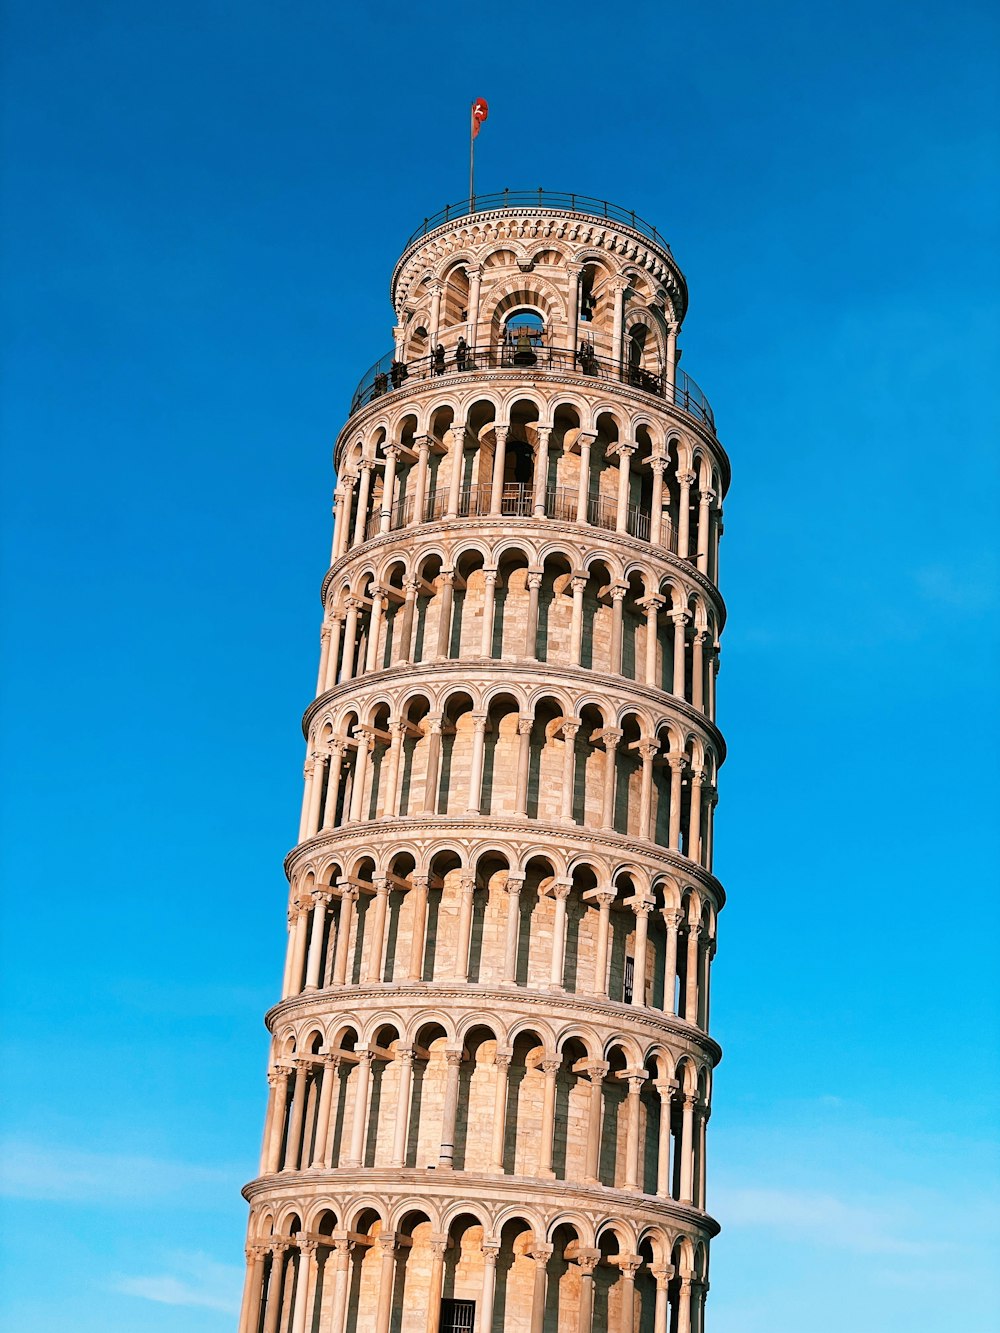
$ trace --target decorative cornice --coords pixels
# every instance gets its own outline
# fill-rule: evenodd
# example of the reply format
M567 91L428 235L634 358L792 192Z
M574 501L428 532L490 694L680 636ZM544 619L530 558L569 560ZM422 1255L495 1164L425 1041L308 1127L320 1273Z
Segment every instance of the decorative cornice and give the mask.
M340 987L311 991L279 1001L265 1013L265 1023L272 1035L278 1020L300 1013L334 1013L373 1009L400 1010L410 1001L413 1008L422 1011L450 1003L466 1003L464 1007L481 1012L490 1004L522 1011L544 1009L547 1014L574 1016L584 1013L608 1031L609 1037L641 1031L654 1039L667 1035L688 1051L707 1056L715 1068L722 1059L722 1047L706 1032L682 1019L659 1010L628 1005L617 1001L603 1001L570 992L533 991L525 987L506 989L471 982L458 985L451 981L443 983L389 983Z
M721 883L711 872L679 853L655 843L608 831L554 823L525 816L521 824L505 819L492 820L479 814L463 815L433 815L421 814L374 821L364 821L321 832L299 843L286 854L284 868L289 881L297 864L321 849L352 842L369 845L374 841L388 840L394 835L412 839L421 835L440 835L452 829L454 838L461 843L469 830L480 830L476 837L492 841L504 837L533 845L547 841L550 845L575 847L577 842L604 847L621 859L631 857L641 862L653 862L656 868L678 873L709 888L720 910L725 902L725 892Z
M485 658L469 658L391 666L342 683L317 696L306 709L302 719L303 735L308 738L309 727L316 714L331 703L344 698L355 699L360 697L359 686L381 690L397 679L408 693L424 674L433 679L456 674L468 679L478 679L480 671L484 676L513 675L519 678L568 680L586 687L591 694L595 685L617 700L630 696L653 703L699 730L713 743L720 767L725 762L726 743L716 724L686 701L671 693L625 678L589 671L583 668L549 662Z

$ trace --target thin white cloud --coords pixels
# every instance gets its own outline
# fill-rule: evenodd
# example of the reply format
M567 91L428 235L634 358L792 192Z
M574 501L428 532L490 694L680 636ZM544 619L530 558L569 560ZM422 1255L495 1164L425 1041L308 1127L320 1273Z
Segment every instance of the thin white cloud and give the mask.
M203 1253L182 1253L168 1256L169 1267L175 1271L151 1275L121 1276L111 1283L112 1290L141 1299L168 1305L206 1308L230 1315L238 1313L243 1270L237 1266L219 1263Z
M7 1138L0 1142L0 1195L11 1198L80 1202L96 1205L127 1203L159 1204L173 1199L197 1206L200 1199L214 1198L219 1190L231 1190L239 1168L214 1168L146 1156L96 1152Z

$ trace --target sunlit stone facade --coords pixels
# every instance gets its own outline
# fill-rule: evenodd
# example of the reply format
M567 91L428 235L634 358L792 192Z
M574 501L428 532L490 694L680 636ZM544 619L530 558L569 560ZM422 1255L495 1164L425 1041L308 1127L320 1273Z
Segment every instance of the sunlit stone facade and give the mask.
M723 892L712 872L713 813L723 743L714 721L722 602L717 590L721 503L730 476L708 403L676 364L687 286L662 238L634 215L576 196L506 196L430 219L406 247L392 277L395 350L364 377L336 446L335 537L322 589L323 616L317 696L305 712L305 788L298 843L287 858L289 935L282 998L270 1012L270 1089L259 1177L244 1189L251 1208L240 1333L703 1333L712 1219L706 1211L706 1133L718 1047L708 1033L710 975Z

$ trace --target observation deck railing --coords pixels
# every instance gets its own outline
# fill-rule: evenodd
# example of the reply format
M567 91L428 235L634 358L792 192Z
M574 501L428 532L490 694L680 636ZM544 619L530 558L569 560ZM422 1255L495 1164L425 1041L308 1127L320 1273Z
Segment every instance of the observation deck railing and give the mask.
M397 531L416 524L442 520L447 513L449 496L446 489L437 489L426 495L420 517L415 516L414 496L410 496L393 506L387 531ZM501 491L498 517L532 517L534 513L534 486L526 483L505 483ZM493 488L491 483L468 485L459 491L456 517L460 518L479 517L488 518L492 511ZM552 487L545 491L545 516L562 521L577 522L579 501L577 489L565 487ZM609 497L591 494L586 499L586 524L612 531L617 529L617 502ZM630 536L645 540L650 537L650 513L636 505L627 509L626 530ZM367 542L380 534L382 524L382 514L376 510L367 520L364 538ZM676 553L676 534L664 523L659 545Z
M501 209L573 212L624 224L648 238L665 251L670 252L669 245L657 229L634 212L605 200L574 193L555 192L543 190L506 190L501 192L475 196L450 205L424 220L405 242L404 250L434 229L469 215Z
M622 365L582 348L576 351L540 346L525 349L509 344L466 347L463 356L451 347L439 358L433 354L405 362L395 360L395 353L388 353L372 366L359 383L352 398L350 414L411 381L423 381L446 375L507 368L582 376L625 384L665 400L715 431L714 412L695 380L679 369L672 385L664 371L652 371L640 366Z

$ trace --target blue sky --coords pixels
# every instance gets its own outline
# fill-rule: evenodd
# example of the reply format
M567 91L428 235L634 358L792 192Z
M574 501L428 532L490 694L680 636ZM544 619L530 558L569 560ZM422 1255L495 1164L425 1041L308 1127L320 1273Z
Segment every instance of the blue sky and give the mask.
M734 465L721 569L728 604L719 710L732 755L722 773L716 865L730 892L714 975L713 1026L725 1049L710 1132L710 1200L725 1229L713 1252L711 1333L891 1333L995 1328L997 1220L996 764L997 278L997 20L986 4L693 5L381 6L366 13L327 3L9 4L4 25L3 399L5 883L3 1080L4 1235L0 1320L14 1330L218 1333L231 1327L242 1274L243 1182L254 1173L265 1099L263 1015L281 978L286 890L280 862L296 831L303 753L297 721L315 680L321 577L329 547L332 445L357 378L391 343L387 282L401 243L424 215L466 194L466 107L479 94L491 102L478 153L478 187L574 189L633 207L667 235L691 285L683 364L709 394Z

